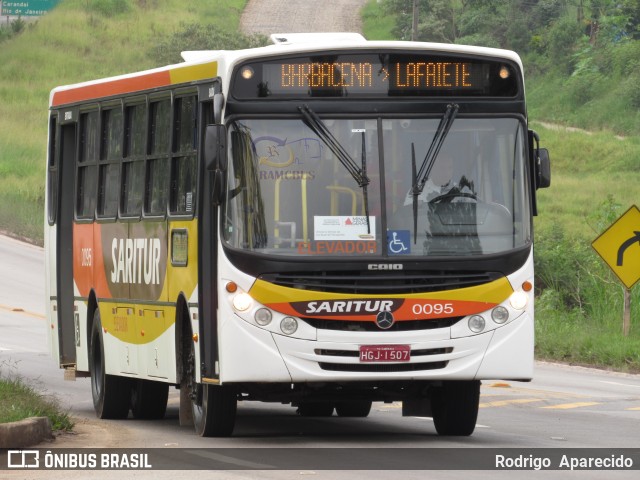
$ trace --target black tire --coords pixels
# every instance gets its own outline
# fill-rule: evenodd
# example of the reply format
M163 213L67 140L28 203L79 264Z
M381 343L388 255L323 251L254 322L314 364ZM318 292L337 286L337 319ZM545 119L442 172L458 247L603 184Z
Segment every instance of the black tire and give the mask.
M169 385L166 383L141 379L136 380L131 391L131 410L135 419L160 419L164 417L166 411L169 389Z
M472 434L475 428L479 409L480 387L480 381L443 381L443 386L434 391L431 396L433 417L436 430L439 435L454 436L468 436Z
M372 401L368 400L358 400L354 401L337 402L335 406L336 412L339 417L358 417L363 418L368 416L370 412L372 405Z
M200 402L192 401L193 418L195 429L197 434L203 437L226 437L231 436L234 428L237 408L237 396L235 391L227 386L199 384L198 388L202 393L196 397L200 397Z
M106 374L105 357L103 334L99 310L95 309L91 337L89 364L93 402L97 417L103 419L122 419L127 418L129 412L132 383L129 378Z
M197 383L195 376L195 347L190 335L184 339L186 349L189 353L186 360L186 373L188 380L187 386L191 400L193 421L196 433L203 437L230 437L234 429L237 409L237 393L232 387L226 386Z
M306 402L301 402L298 406L297 412L300 416L309 417L328 417L332 416L334 409L334 404L329 402L320 402L304 401Z

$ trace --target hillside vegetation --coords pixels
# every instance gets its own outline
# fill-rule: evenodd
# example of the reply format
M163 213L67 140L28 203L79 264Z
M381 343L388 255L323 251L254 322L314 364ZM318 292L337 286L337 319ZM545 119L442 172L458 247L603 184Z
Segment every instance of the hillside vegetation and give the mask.
M591 241L632 204L640 205L640 51L640 0L419 0L418 40L464 43L509 48L521 53L525 67L530 118L552 158L552 188L539 192L539 215L536 220L537 353L548 358L640 371L640 286L632 291L632 335L621 337L622 288L590 246ZM186 49L234 48L259 44L265 40L238 36L238 21L246 0L217 0L190 2L175 0L62 0L56 9L33 24L20 23L0 30L0 229L42 243L42 233L48 92L55 86L124 73L180 61L179 52ZM364 33L368 39L410 39L412 0L372 0L363 11ZM542 121L591 129L591 134L544 128Z
M417 0L419 16L416 40L465 44L511 49L518 52L523 59L528 79L528 93L533 117L560 122L593 130L605 129L634 136L640 129L640 0ZM410 40L412 36L412 0L374 0L369 4L364 16L369 36ZM385 30L380 30L380 24L387 26Z
M550 150L552 162L552 187L538 192L539 215L536 219L536 286L538 297L536 308L536 350L539 357L640 372L640 286L632 289L631 336L622 336L623 286L590 246L591 242L633 204L640 206L640 29L640 0L419 0L418 40L486 46L516 50L522 57L525 69L529 112L532 127L539 132L542 144ZM371 0L363 13L365 36L371 39L412 39L412 0ZM563 129L562 124L587 130ZM549 123L556 124L552 130L544 127Z
M55 86L79 82L141 70L180 60L180 48L216 48L220 40L234 39L234 47L240 46L242 37L237 35L240 14L247 0L224 0L189 2L178 0L63 0L50 13L33 23L18 22L0 30L0 143L0 229L42 243L44 181L49 93ZM203 40L207 31L216 31L209 44Z

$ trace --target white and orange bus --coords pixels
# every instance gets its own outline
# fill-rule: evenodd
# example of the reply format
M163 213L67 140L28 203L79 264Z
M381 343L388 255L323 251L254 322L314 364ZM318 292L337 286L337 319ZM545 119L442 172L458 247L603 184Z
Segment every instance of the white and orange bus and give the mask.
M47 303L51 351L68 378L90 376L95 408L99 418L160 418L165 414L170 386L180 389L180 422L193 423L201 436L231 435L238 401L256 401L291 403L301 415L367 417L373 401L402 401L404 415L432 416L439 435L470 435L478 414L481 379L531 380L534 342L532 217L536 214L536 189L550 185L549 157L528 125L521 60L513 51L425 43L368 41L356 34L278 34L270 46L248 50L184 52L185 63L53 89L50 100L45 237L47 265Z

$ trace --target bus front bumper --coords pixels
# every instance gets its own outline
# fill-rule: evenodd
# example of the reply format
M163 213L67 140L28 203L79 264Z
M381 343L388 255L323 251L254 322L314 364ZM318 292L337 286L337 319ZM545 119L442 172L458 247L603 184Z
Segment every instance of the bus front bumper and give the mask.
M422 331L388 332L353 332L318 330L316 341L276 334L262 329L236 318L225 323L220 354L220 378L222 382L289 382L293 383L404 380L469 380L476 379L531 380L533 372L533 319L527 312L498 329L476 335L451 339L451 328ZM363 362L360 358L361 346L408 345L411 351L410 359L406 361Z

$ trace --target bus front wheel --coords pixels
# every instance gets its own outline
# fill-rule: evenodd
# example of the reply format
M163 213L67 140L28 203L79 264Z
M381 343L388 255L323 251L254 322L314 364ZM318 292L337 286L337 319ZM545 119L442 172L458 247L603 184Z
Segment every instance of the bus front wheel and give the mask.
M431 403L433 418L436 430L439 435L450 436L468 436L472 434L475 428L479 408L480 388L480 381L446 381L432 393Z
M237 400L235 392L227 386L211 385L201 384L197 386L200 392L198 401L192 401L193 417L196 433L203 437L227 437L231 435L234 429L237 405Z
M218 385L210 385L196 382L195 367L195 349L192 341L190 347L187 362L187 374L189 395L191 399L192 415L196 433L203 437L226 437L231 435L234 429L237 407L237 395L233 387Z
M120 419L127 418L129 412L132 384L129 378L106 374L104 338L99 309L94 312L91 340L89 362L93 402L97 417L103 419Z

